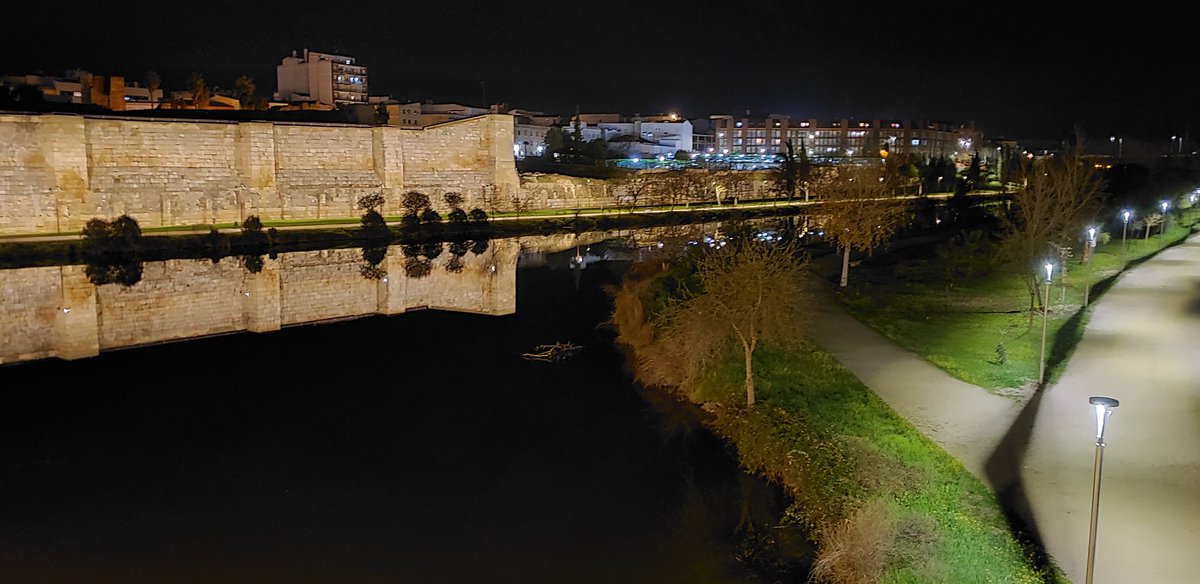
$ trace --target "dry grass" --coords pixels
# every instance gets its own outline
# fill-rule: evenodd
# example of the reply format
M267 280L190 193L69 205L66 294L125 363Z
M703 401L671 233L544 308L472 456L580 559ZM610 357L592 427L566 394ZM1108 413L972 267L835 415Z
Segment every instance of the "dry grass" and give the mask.
M814 581L830 584L872 584L878 582L885 566L896 538L896 528L892 520L887 503L879 498L865 504L830 530L820 545L820 551L812 567L811 576Z

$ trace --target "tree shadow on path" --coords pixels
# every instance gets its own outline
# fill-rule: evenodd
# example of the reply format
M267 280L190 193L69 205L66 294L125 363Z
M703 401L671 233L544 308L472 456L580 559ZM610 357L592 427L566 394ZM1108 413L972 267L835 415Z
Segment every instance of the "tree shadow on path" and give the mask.
M1053 569L1053 563L1045 549L1022 482L1021 470L1045 389L1039 389L1029 400L985 463L984 472L991 487L999 499L1010 531L1026 550L1034 567L1046 574Z

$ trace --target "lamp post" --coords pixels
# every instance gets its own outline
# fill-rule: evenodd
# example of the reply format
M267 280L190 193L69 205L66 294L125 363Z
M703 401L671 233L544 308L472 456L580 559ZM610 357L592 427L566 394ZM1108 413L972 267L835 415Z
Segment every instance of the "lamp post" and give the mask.
M1162 223L1160 227L1160 235L1165 234L1165 230L1169 216L1167 213L1169 206L1169 201L1162 201L1160 204L1163 214L1163 218Z
M1181 154L1182 150L1183 136L1172 136L1172 142L1178 144L1177 154Z
M1118 407L1120 401L1108 397L1094 396L1089 399L1089 403L1094 407L1096 418L1096 443L1092 495L1088 550L1086 573L1086 584L1093 584L1095 551L1098 522L1099 503L1103 454L1105 444L1103 439L1106 421L1114 408Z
M1085 262L1088 268L1087 274L1085 279L1084 294L1084 300L1083 304L1086 308L1089 304L1090 278L1092 271L1092 264L1096 242L1095 236L1096 232L1096 227L1089 227L1087 231L1088 235L1087 249L1085 251Z
M1118 147L1118 163L1122 162L1123 156L1123 137L1110 136L1110 143L1117 143Z
M1122 243L1122 247L1123 255L1126 250L1126 238L1129 221L1131 217L1131 211L1126 210L1122 212L1124 224L1123 226Z
M1041 340L1041 348L1039 366L1039 384L1044 383L1045 375L1045 367L1046 363L1045 354L1046 341L1048 317L1048 311L1053 264L1047 262L1044 267L1046 271L1046 292L1043 301L1043 324Z

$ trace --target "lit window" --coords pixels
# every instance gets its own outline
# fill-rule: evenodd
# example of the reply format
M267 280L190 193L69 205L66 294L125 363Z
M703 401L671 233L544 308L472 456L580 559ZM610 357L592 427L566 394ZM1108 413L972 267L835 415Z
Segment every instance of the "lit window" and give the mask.
M911 141L911 145L914 146L919 146L920 144L920 140L918 139L912 139Z
M810 122L805 121L800 123L800 127L808 127L810 126Z

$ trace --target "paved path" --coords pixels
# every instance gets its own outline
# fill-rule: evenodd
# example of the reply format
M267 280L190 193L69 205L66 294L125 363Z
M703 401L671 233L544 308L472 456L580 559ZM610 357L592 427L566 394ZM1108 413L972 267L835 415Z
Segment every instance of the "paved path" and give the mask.
M814 323L813 338L901 414L946 449L1022 514L1024 527L1033 531L1073 582L1084 583L1094 448L1094 417L1087 397L1102 394L1122 400L1108 428L1095 583L1182 584L1200 582L1200 233L1124 274L1096 305L1086 332L1057 384L1021 401L1003 398L954 378L848 316L832 297L832 288L822 280L811 284L818 308Z

